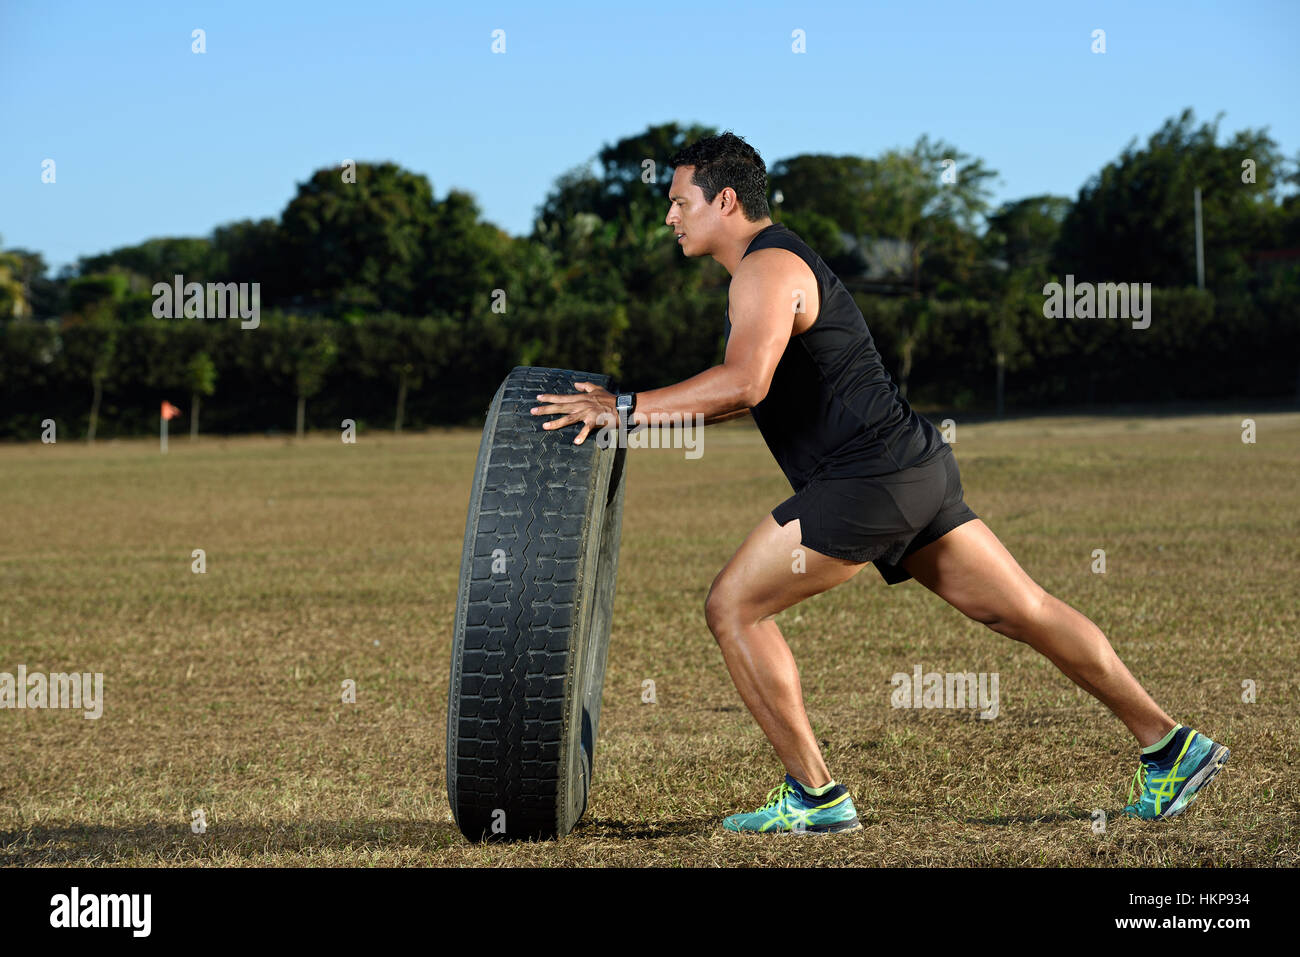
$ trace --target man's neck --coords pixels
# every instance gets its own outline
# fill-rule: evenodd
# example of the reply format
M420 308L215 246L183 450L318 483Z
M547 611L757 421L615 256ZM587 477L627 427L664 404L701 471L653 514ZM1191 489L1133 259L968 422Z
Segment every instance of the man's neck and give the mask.
M721 254L713 257L717 261L733 275L750 244L758 233L775 224L769 217L754 223L746 224L748 228Z

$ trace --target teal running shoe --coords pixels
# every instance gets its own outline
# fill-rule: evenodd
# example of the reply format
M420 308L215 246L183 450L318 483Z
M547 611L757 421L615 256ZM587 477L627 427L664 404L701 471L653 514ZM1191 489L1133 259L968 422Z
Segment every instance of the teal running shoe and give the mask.
M1151 820L1171 818L1182 812L1225 764L1231 751L1192 729L1180 726L1171 742L1154 755L1144 755L1130 787L1129 804L1123 809L1126 816ZM1140 795L1134 802L1134 791Z
M734 815L724 818L723 827L727 831L755 833L803 833L822 834L846 832L861 828L855 808L846 788L838 784L819 797L808 795L798 781L787 774L784 782L767 794L767 804L753 812Z

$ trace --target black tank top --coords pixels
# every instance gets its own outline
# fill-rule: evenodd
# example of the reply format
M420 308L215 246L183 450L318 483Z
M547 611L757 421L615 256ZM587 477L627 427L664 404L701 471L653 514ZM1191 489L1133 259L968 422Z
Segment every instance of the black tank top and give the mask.
M798 254L810 268L818 282L820 313L806 332L792 336L776 368L767 394L750 412L781 469L797 492L813 478L860 477L889 474L920 464L942 451L946 444L933 424L915 412L898 392L877 351L863 315L846 288L808 245L784 225L774 224L757 233L743 255L765 248L782 248ZM731 333L728 298L726 337Z

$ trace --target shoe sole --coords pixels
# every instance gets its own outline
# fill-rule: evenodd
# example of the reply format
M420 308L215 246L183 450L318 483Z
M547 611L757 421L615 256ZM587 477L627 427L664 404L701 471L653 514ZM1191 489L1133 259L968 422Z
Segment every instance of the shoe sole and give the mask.
M1230 749L1222 745L1215 745L1216 749L1201 769L1189 780L1169 811L1159 816L1157 820L1172 818L1183 812L1195 799L1203 788L1213 779L1226 763L1230 755Z
M822 826L784 830L765 831L747 830L735 830L723 827L724 831L729 834L744 834L787 835L794 834L824 836L826 835L846 833L861 829L861 824L856 816L850 820Z
M861 829L860 821L855 817L851 820L825 826L802 829L791 833L798 833L820 835L824 835L845 833Z

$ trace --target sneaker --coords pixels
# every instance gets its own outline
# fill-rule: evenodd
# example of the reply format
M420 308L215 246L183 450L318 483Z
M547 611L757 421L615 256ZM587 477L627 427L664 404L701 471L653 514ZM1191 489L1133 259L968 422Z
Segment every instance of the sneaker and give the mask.
M812 833L816 834L837 833L859 829L860 825L853 803L846 788L837 784L821 796L809 796L797 781L787 774L784 782L767 794L767 804L753 812L734 815L724 818L723 829L735 832L770 833Z
M1144 755L1130 787L1129 803L1124 810L1125 815L1150 820L1170 818L1182 812L1226 763L1231 750L1192 729L1180 727L1171 742L1161 751L1165 756L1157 761L1154 755ZM1135 789L1139 793L1138 800L1133 800Z

